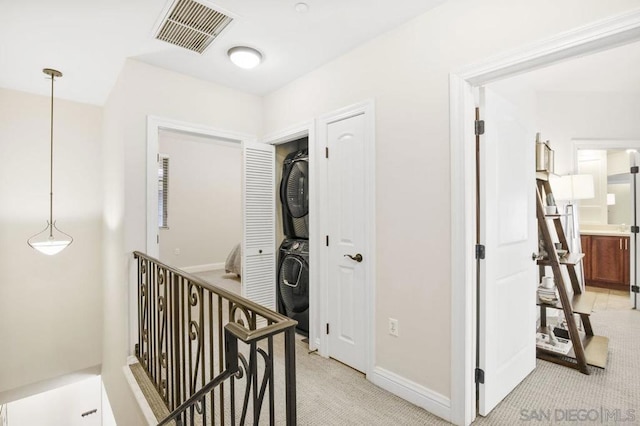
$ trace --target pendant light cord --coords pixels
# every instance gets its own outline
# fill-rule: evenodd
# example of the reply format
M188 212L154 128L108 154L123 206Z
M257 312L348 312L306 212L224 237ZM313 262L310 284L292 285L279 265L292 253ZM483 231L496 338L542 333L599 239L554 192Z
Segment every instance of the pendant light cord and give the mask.
M53 127L54 105L54 76L52 73L51 78L51 96L50 119L50 222L50 236L53 237Z

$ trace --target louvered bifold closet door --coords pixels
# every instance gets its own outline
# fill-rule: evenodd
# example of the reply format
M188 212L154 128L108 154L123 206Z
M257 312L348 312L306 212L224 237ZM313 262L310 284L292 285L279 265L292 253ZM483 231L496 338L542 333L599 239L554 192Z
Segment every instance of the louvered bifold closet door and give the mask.
M275 212L275 146L258 143L243 143L243 222L242 295L248 299L274 310L276 309L276 271Z

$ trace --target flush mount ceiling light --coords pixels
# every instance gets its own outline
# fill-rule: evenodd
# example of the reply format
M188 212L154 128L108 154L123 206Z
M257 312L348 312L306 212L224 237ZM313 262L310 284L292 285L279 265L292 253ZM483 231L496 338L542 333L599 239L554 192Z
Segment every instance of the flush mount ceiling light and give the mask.
M51 78L51 99L50 122L50 198L49 220L44 230L28 239L28 245L42 253L48 255L54 255L60 252L73 242L73 238L69 235L59 230L53 220L53 134L54 96L54 82L56 77L62 77L62 72L52 69L46 68L42 71Z
M303 14L308 12L309 10L309 6L308 4L303 2L298 2L300 3L296 3L294 7L296 11L297 12Z
M229 49L228 56L232 62L239 67L246 69L250 69L254 68L260 64L262 60L262 54L257 50L249 47L243 46L239 46Z

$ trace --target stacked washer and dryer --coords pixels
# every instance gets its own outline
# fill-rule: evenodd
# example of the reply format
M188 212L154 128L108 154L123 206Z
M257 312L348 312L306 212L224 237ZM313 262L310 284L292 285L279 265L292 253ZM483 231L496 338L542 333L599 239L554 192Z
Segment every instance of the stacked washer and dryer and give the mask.
M288 154L283 161L280 189L280 198L282 210L282 227L284 239L279 248L277 287L278 291L278 312L298 321L297 332L308 336L309 324L309 172L308 149L300 149Z

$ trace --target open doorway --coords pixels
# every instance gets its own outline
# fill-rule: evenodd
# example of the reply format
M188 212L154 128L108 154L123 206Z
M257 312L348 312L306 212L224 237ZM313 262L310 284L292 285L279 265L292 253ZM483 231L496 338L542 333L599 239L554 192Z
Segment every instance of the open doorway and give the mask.
M620 308L634 306L635 298L631 284L635 268L635 240L631 231L635 225L633 179L630 168L637 164L637 151L639 147L640 124L632 117L640 112L640 82L631 70L634 63L640 64L640 43L636 42L496 82L488 86L516 105L531 117L531 122L555 152L555 168L551 180L552 188L559 177L574 175L591 176L593 193L589 198L575 201L575 206L568 200L558 200L560 212L568 215L562 220L576 250L586 255L581 265L580 282L591 290L598 292L595 308L615 307Z
M637 309L632 283L637 283L635 254L637 245L637 235L634 231L638 221L637 212L638 195L637 174L632 172L638 163L639 140L603 140L598 139L574 141L576 173L592 176L594 183L594 197L580 202L578 226L582 249L586 255L584 265L586 286L588 290L597 293L594 309L603 310L626 309L630 306ZM625 132L631 133L635 132L623 123L619 123Z
M454 374L453 399L464 399L464 406L456 410L456 402L452 401L452 410L460 413L464 412L465 424L475 418L475 393L469 383L496 383L496 377L475 368L473 351L475 336L474 306L477 295L474 287L468 284L475 282L476 268L475 257L484 259L483 251L475 247L475 221L471 220L475 215L456 213L474 211L475 202L474 179L470 174L475 160L473 129L481 130L481 126L473 125L472 114L474 87L479 87L522 72L557 63L559 59L575 58L588 52L602 50L603 46L613 47L621 45L621 40L628 42L637 41L637 34L627 28L610 21L605 24L595 24L588 30L583 28L548 41L512 54L484 62L476 67L469 67L451 77L452 115L452 175L454 196L453 205L453 226L459 225L460 233L454 233L453 240L454 253L465 253L465 257L456 259L456 264L465 263L465 270L459 273L454 272L454 289L452 294L454 318L452 331L455 337L461 331L460 338L454 337L453 353L459 348L464 355L458 357L459 365L464 365L464 369ZM487 248L485 261L479 263L480 267L490 268L507 260ZM519 253L530 258L538 247L531 247L528 253ZM594 32L598 34L599 46L592 45ZM568 137L569 146L566 150L571 151L571 140L585 135ZM498 327L490 333L504 333L505 327ZM509 360L504 360L500 368L509 368ZM556 170L564 174L572 172L572 168L567 166L567 170ZM592 118L582 116L583 121L596 120L600 117ZM487 336L480 332L480 346ZM540 101L532 103L534 110L540 106ZM478 310L487 309L481 302L477 306ZM498 305L497 312L504 311L503 305ZM552 136L546 134L543 138L554 140ZM617 35L613 37L608 30L613 30ZM567 43L563 44L561 39L566 39ZM573 113L580 112L578 107ZM540 128L540 121L535 127ZM573 74L578 77L582 73ZM535 281L530 284L535 287Z
M242 164L241 147L239 143L204 135L192 134L160 129L158 141L159 154L158 171L158 184L159 258L162 262L196 274L215 285L240 294L242 224L241 177Z
M159 169L159 180L165 183L167 190L159 200L159 219L163 218L160 228L160 260L190 272L198 272L224 268L225 259L232 249L242 241L241 192L241 150L239 144L205 136L189 134L162 129L159 133L159 150L161 163L168 166ZM159 191L164 186L159 184ZM165 173L161 178L161 170Z
M535 131L539 132L555 154L548 181L553 189L567 175L579 175L592 178L591 195L578 195L575 187L572 195L562 195L554 189L559 205L572 208L560 209L571 252L587 255L575 268L580 272L584 266L583 283L587 282L587 291L581 301L591 300L586 317L606 309L630 309L631 252L635 250L629 231L636 224L631 215L630 178L631 159L620 139L640 133L639 125L624 118L632 111L640 112L640 82L628 78L628 70L621 59L637 56L638 44L634 43L482 86L480 103L487 121L485 139L480 146L480 243L499 260L489 264L479 263L478 312L478 369L493 378L493 384L478 383L479 413L485 415L535 368L534 355L540 351L527 340L520 341L513 336L528 336L532 324L536 323L537 334L542 340L548 323L559 333L566 330L571 314L562 315L561 310L541 308L537 316L531 310L531 304L522 299L526 293L532 301L531 291L540 285L541 276L553 276L551 269L533 276L533 281L523 285L522 279L532 280L526 272L536 267L526 260L527 248L517 249L516 243L528 244L530 253L536 253L536 232L527 231L527 217L535 219L535 205L529 196L534 176L524 153L532 151ZM575 152L583 140L602 140L607 137L611 148L619 148L608 156L606 150ZM608 218L622 217L621 212L613 209L616 192L625 217L619 224L608 224ZM529 184L515 192L523 170L529 170ZM605 366L607 361L598 363L589 355L592 349L583 343L589 365ZM608 112L610 123L605 126L598 120L584 120L606 116ZM559 268L567 285L572 271ZM513 131L515 122L523 128L521 132ZM527 213L518 212L518 208L529 205ZM569 287L568 298L578 293ZM590 321L583 328L592 334ZM521 218L519 226L512 226L517 218ZM580 317L578 317L578 331L582 331ZM593 295L591 285L599 285ZM623 189L622 180L626 180L626 193ZM522 256L513 256L520 249ZM501 328L503 333L492 333Z

